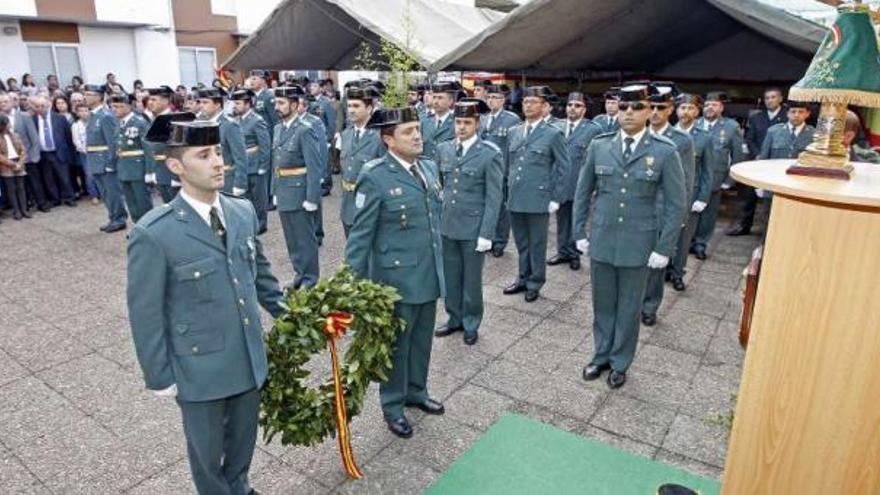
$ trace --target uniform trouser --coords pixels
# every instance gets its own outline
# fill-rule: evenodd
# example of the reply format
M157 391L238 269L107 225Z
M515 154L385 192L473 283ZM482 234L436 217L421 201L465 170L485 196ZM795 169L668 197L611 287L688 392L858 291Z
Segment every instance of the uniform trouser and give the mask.
M643 314L656 315L663 299L665 286L665 277L669 264L668 266L661 269L648 269L648 273L642 311ZM679 232L679 236L676 240L676 245L678 245L686 227L686 224ZM669 260L671 265L671 259L675 257L676 253Z
M518 254L519 267L518 284L524 284L528 290L540 290L546 280L546 252L548 236L549 213L524 213L510 212L511 225Z
M163 203L170 203L177 195L181 187L176 186L172 186L169 184L157 184L157 187L161 196Z
M510 214L507 208L508 192L507 182L505 178L502 190L503 195L494 237L493 240L493 248L503 250L506 246L508 242L511 228L511 223Z
M758 197L754 188L745 184L738 184L739 194L744 201L738 221L739 225L745 228L751 228L754 222L754 218L758 201Z
M260 406L260 392L256 388L238 395L218 400L199 402L177 401L182 413L184 433L186 437L188 456L193 481L199 494L222 495L242 495L251 493L248 476L257 436L258 417Z
M317 211L315 213L315 235L319 246L322 245L325 234L323 224L323 211L322 204L319 203Z
M705 249L710 241L714 231L721 200L721 190L713 191L707 206L700 214L696 232L692 242L693 246Z
M449 318L447 324L448 328L456 328L463 327L466 334L477 334L483 315L482 272L485 253L476 252L476 240L456 240L443 236L442 240L443 252L443 263L446 291L445 308Z
M673 278L683 278L687 270L685 270L690 246L699 221L699 214L690 211L687 216L686 222L680 234L677 249L675 254L671 260L667 270Z
M347 239L349 235L350 231L352 227L352 224L349 224L343 223L343 229L345 238Z
M610 364L615 371L625 372L632 362L637 346L639 331L639 321L648 273L648 267L619 267L595 260L591 260L591 278L593 289L592 293L594 312L593 334L595 351L590 363L601 365Z
M146 184L143 180L136 180L134 181L121 181L122 190L127 208L132 218L132 221L136 223L142 216L152 209L153 206L149 191Z
M427 303L419 304L396 303L394 314L406 322L406 329L397 337L392 358L392 370L388 381L380 384L380 399L384 417L389 420L394 421L404 416L404 408L407 403L413 404L422 403L429 398L427 390L427 381L436 315L436 300Z
M248 187L245 196L253 205L258 219L259 227L259 232L264 232L267 228L267 222L268 192L265 183L267 179L267 174L248 174Z
M316 212L311 212L301 209L293 211L281 211L279 214L287 248L289 258L293 266L295 273L293 284L295 288L303 287L313 287L318 281L319 275L318 246L315 232Z
M571 259L580 257L580 253L576 248L573 236L572 220L573 204L572 200L562 203L556 213L557 229L557 252L562 257Z
M108 213L109 225L114 225L125 224L128 216L124 204L122 188L115 172L105 172L94 176L106 209Z

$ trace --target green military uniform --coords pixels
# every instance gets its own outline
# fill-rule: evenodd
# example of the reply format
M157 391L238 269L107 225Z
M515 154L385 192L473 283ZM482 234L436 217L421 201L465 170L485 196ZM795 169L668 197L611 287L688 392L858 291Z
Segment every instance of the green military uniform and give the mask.
M166 165L165 145L162 143L151 143L147 142L144 147L146 168L154 171L157 188L164 203L169 203L177 194L180 188L178 177L170 172ZM150 88L146 90L150 96L160 96L167 99L171 98L174 92L169 86L162 86L157 88ZM162 114L167 115L171 111L166 109ZM159 116L154 115L153 121Z
M502 202L495 233L493 237L493 253L500 256L508 243L510 232L510 216L507 208L508 194L508 186L507 179L509 164L509 154L508 135L511 129L523 121L514 113L503 109L497 112L484 115L481 119L479 134L481 139L492 142L502 150L503 155L504 177L502 187ZM502 95L508 93L507 85L494 85L488 88L488 94L498 93Z
M290 260L296 273L293 283L294 288L315 286L319 278L318 245L316 234L317 211L307 211L303 205L304 201L319 206L321 199L320 183L323 167L321 150L324 143L316 128L305 115L294 115L290 120L279 122L274 129L272 164L276 174L275 192L279 214ZM305 97L305 93L299 88L276 88L276 96L295 99Z
M503 173L502 154L496 145L475 135L469 142L461 143L458 139L445 142L438 146L437 154L438 164L443 181L442 237L443 265L446 291L445 306L449 318L446 326L450 329L463 328L466 337L476 335L483 317L482 280L484 252L476 252L478 238L482 238L491 244L501 206ZM456 116L465 115L466 110L461 110L456 106Z
M200 116L202 118L215 122L219 124L224 173L224 192L232 193L234 189L247 190L248 182L248 160L244 136L240 124L233 118L224 114L222 110L212 117ZM201 99L210 99L217 103L224 103L227 93L217 88L198 90L197 97Z
M271 142L270 131L264 119L251 109L247 114L241 116L238 120L245 142L247 158L247 191L245 196L254 205L259 221L259 232L263 234L267 229L268 194L267 183L271 167Z
M856 144L850 145L850 161L861 162L880 164L880 153L871 149L863 148Z
M321 118L315 114L309 113L305 113L300 116L305 121L311 124L316 133L321 144L319 149L320 155L320 161L322 165L321 176L321 182L322 196L330 193L326 187L329 168L329 149L326 143L327 130ZM314 215L315 227L315 233L318 245L321 246L325 235L323 227L323 211L319 201L318 208Z
M351 125L341 132L340 152L342 193L340 211L340 217L346 238L354 221L355 211L355 191L357 179L364 165L370 161L383 157L386 151L377 130L368 128L359 128L354 125ZM360 88L349 90L351 97L358 96L365 99L364 90Z
M201 203L181 194L170 203L148 212L133 229L128 244L128 310L136 353L148 389L176 395L181 411L193 481L199 493L250 493L248 474L256 439L260 401L259 391L267 375L267 362L260 319L260 305L275 318L283 312L281 292L257 237L257 220L252 206L244 200L218 195L214 205ZM218 142L216 124L198 123L199 129L188 134L187 140L174 145L210 145ZM219 225L216 231L197 209L216 208ZM212 136L206 134L209 126L214 128Z
M404 419L404 405L423 403L429 399L427 381L437 301L444 289L441 248L441 187L436 165L429 160L419 160L413 166L412 174L403 163L389 153L381 159L371 162L361 170L356 189L356 213L346 246L345 255L347 262L359 275L396 288L401 298L395 306L395 315L406 320L406 330L398 338L392 358L393 368L388 381L380 385L380 395L384 417L389 421ZM416 111L406 108L387 110L382 125L417 121Z
M595 196L589 247L594 315L593 331L595 344L591 364L598 366L610 366L616 373L625 373L634 358L639 332L639 318L648 271L647 262L652 252L669 257L675 253L675 243L685 211L685 178L674 144L666 138L652 135L644 128L641 137L635 140L621 131L599 135L592 142L577 185L574 208L574 227L576 240L585 239L593 192ZM658 219L657 196L662 191L664 199L662 221ZM631 90L637 99L647 99L647 91ZM621 98L629 98L625 87ZM658 236L658 224L662 226Z
M812 142L815 131L814 127L807 124L802 124L802 129L796 130L788 123L782 123L771 126L768 130L757 159L761 160L776 159L797 158Z
M320 94L311 101L309 107L309 114L320 120L324 131L324 145L325 167L322 176L322 188L324 196L330 194L332 187L332 172L330 166L330 146L335 135L336 127L336 113L331 100L327 96ZM323 228L322 215L319 215L319 240L324 237Z
M145 182L145 176L155 172L147 167L144 149L144 139L149 125L143 117L132 112L119 122L116 146L117 154L117 175L121 184L124 198L133 221L136 222L153 207L149 191ZM122 98L129 99L129 95L122 95Z
M116 149L117 141L118 124L116 119L102 106L91 110L91 115L86 126L87 170L94 177L108 214L109 223L101 228L105 231L117 231L125 228L128 215L124 205L123 192L117 174L117 164L118 158ZM86 91L103 93L103 87L92 85L86 85Z
M258 69L251 71L251 75L255 75L262 78L267 82L267 88L255 91L254 106L254 111L264 119L270 134L270 144L274 136L273 131L275 127L279 122L279 118L275 110L275 98L274 91L268 85L271 75L267 70ZM268 208L272 208L271 201L275 177L273 172L270 168L266 177L267 197ZM270 160L270 167L272 165Z
M602 128L603 133L612 132L619 130L620 126L616 116L612 116L603 113L595 117L593 121Z
M436 148L440 143L451 140L455 138L453 112L449 111L442 119L435 114L428 115L421 119L421 130L423 138L423 157L430 160L434 160L436 153Z

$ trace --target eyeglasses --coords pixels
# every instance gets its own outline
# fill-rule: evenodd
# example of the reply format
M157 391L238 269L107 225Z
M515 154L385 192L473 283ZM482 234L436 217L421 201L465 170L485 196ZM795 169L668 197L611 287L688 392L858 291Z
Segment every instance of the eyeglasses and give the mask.
M640 101L634 102L620 102L618 107L620 112L625 112L629 109L632 109L634 111L639 111L648 108L648 104Z
M671 107L668 106L670 105L664 104L651 104L652 111L653 110L665 110Z

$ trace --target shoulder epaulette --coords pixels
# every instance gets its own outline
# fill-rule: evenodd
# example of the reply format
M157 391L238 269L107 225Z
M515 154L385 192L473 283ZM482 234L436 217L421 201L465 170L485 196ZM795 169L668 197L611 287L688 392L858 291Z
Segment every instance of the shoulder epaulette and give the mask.
M485 146L491 148L491 149L500 153L501 151L500 147L499 147L493 142L489 140L481 140L480 143Z
M617 131L611 131L603 133L602 133L594 137L593 139L600 139L611 138L619 132Z
M676 145L673 141L666 137L661 135L653 134L654 133L650 134L651 138L652 138L658 142L661 143L674 147L676 147Z
M155 223L160 219L171 213L173 209L170 204L166 203L161 206L152 209L148 212L139 220L138 224L145 228L150 226Z
M383 157L379 158L377 158L370 161L364 164L361 169L362 173L365 172L369 171L376 167L376 166L381 163L386 159Z

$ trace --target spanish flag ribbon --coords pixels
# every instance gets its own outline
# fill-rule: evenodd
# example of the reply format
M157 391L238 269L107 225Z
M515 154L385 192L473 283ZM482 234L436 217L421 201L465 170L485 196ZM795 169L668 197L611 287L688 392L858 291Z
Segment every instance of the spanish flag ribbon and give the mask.
M364 476L356 464L351 448L347 414L338 356L336 348L336 341L344 336L355 316L342 312L332 312L326 316L324 331L331 354L335 396L335 416L337 428L337 438L344 467L350 478L360 479Z

